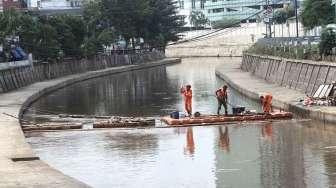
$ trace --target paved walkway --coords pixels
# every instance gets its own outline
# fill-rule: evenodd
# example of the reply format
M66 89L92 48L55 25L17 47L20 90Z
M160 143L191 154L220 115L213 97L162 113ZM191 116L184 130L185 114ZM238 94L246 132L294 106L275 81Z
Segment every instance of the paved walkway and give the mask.
M97 71L93 71L64 77L57 79L40 82L31 85L9 93L0 94L0 177L0 188L25 187L43 188L48 187L66 188L89 187L85 184L65 175L49 166L41 160L21 161L14 162L13 159L25 160L37 158L30 146L25 140L25 138L20 126L18 119L3 114L6 113L16 117L21 117L23 109L43 95L68 85L88 79L110 74L146 68L180 62L178 59L164 59L166 60L137 65L131 65L111 68Z
M298 101L305 98L305 94L297 91L266 82L265 80L258 78L254 76L248 72L243 72L240 68L240 63L241 59L238 58L237 61L224 63L216 68L216 74L227 82L231 86L239 91L248 97L259 101L259 96L264 93L269 92L273 94L273 105L276 107L285 109L313 119L320 120L331 123L336 123L336 107L317 106L311 107L305 107Z

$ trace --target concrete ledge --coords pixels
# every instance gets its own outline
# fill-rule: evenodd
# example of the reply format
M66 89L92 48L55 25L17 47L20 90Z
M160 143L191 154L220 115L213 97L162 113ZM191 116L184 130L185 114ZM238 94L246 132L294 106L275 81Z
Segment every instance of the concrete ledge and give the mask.
M291 59L282 57L267 55L262 55L250 53L244 53L244 55L252 56L254 57L268 59L272 59L282 61L294 62L299 63L306 64L315 65L322 66L320 65L329 66L335 66L335 64L334 62L322 61L305 60L303 59Z
M233 62L227 63L221 65L216 68L216 75L223 79L230 86L235 89L249 98L256 100L259 100L259 96L266 92L270 92L274 95L273 106L287 110L295 113L299 116L305 118L310 118L316 120L322 121L326 123L336 123L336 107L328 107L322 106L306 107L300 104L297 100L305 98L305 94L295 90L286 88L275 84L269 83L262 79L255 77L251 73L247 72L243 72L240 68L240 62Z
M35 155L31 147L26 141L20 125L19 119L21 119L23 114L27 107L42 96L64 87L68 86L75 83L94 78L112 74L170 64L179 63L181 59L163 59L165 60L141 64L116 67L106 69L97 71L93 71L80 74L72 75L56 79L35 83L12 92L0 94L0 165L0 187L8 188L15 187L58 187L67 188L87 187L89 186L72 178L51 167L42 161ZM4 113L11 115L12 116L5 115Z
M238 57L242 57L242 55L203 55L205 56L201 55L181 55L177 56L170 56L170 58L200 58L215 57L219 57L217 58L224 57L231 57L229 58Z

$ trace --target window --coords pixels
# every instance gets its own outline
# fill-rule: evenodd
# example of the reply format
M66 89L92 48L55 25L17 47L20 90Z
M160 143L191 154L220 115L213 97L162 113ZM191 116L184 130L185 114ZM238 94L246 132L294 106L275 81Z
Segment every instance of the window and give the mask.
M184 9L184 1L182 0L180 2L179 0L179 5L180 9Z
M224 8L215 8L217 9L213 9L212 12L215 13L224 12Z
M196 0L192 0L191 4L192 2L192 9L195 9L196 7Z
M205 8L204 3L205 5L205 0L201 0L200 3L200 8L203 9Z

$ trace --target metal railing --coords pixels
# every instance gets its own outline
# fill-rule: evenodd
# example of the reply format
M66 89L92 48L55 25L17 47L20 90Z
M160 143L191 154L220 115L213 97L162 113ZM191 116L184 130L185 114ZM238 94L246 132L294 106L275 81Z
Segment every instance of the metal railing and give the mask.
M289 47L302 46L306 46L311 47L312 44L318 44L320 41L320 36L305 36L303 37L282 37L266 38L262 38L257 41L257 44L267 46L272 48L273 47Z

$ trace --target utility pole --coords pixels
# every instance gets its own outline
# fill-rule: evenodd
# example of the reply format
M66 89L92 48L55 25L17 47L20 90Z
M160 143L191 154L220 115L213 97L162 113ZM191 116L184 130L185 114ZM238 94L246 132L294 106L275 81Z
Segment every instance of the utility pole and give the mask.
M269 4L270 0L266 0L266 4L265 8L266 6L265 16L266 32L266 38L271 38L272 36L272 30L271 32L272 28L271 30L272 27L271 22L271 18L270 14L274 13L273 12L272 8Z
M297 13L298 7L297 0L294 0L295 12L296 26L296 36L298 39L299 35L298 20L298 11Z

